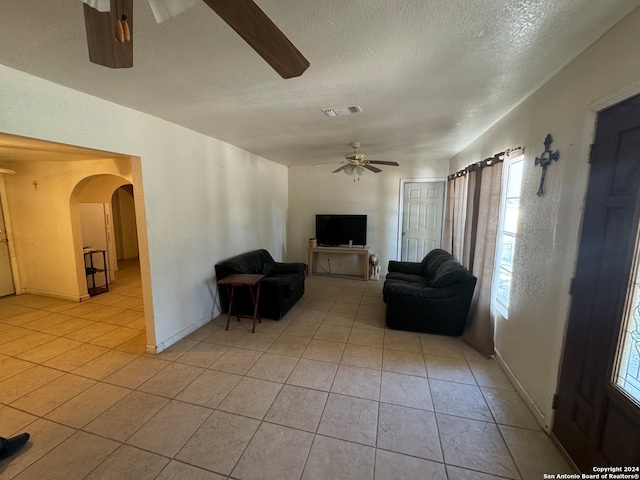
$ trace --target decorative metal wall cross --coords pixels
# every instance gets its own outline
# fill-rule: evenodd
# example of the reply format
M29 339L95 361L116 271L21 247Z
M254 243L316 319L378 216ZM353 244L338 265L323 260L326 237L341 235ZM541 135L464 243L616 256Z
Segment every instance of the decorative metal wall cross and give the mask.
M544 142L545 148L544 152L542 153L540 157L536 157L535 161L535 165L542 165L542 174L538 192L536 193L539 197L544 195L544 185L547 167L551 164L552 161L557 161L559 156L559 152L557 150L552 152L549 147L553 140L551 134L548 134L546 137Z

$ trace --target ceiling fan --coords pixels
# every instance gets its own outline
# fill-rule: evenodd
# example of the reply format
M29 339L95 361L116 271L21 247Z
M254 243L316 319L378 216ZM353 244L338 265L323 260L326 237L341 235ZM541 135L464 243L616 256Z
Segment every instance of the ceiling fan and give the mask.
M360 146L360 142L353 142L349 145L353 148L353 153L349 153L345 154L345 159L342 166L333 171L332 173L336 173L343 171L345 174L354 176L354 182L364 171L364 169L371 171L375 173L380 173L382 170L371 165L376 165L399 166L398 162L391 161L369 160L365 160L365 154L357 153ZM329 162L333 164L338 162ZM325 164L316 164L320 166Z
M309 62L289 40L283 33L252 0L201 0L213 10L233 29L279 74L285 79L299 76L309 67ZM131 68L133 64L133 0L82 0L90 62L112 68ZM148 0L156 20L160 23L181 13L197 3L197 0Z

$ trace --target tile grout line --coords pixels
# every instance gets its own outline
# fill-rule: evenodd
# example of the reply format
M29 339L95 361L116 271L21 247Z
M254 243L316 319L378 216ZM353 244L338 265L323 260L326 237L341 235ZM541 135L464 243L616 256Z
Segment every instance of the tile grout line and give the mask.
M317 390L323 392L327 394L327 400L325 401L318 425L313 433L314 439L310 447L305 460L305 466L303 466L303 473L316 437L319 435L323 436L327 436L329 438L337 438L338 440L345 441L356 444L359 444L359 442L354 442L350 440L346 440L340 439L336 437L332 437L327 435L319 434L316 429L318 429L325 412L326 406L328 402L329 397L332 393L335 394L339 394L331 391L334 385L340 368L343 365L348 366L342 363L344 358L346 347L349 343L349 337L343 342L333 342L336 343L343 344L344 346L340 355L340 359L339 359L337 364L334 362L327 362L316 360L312 361L318 361L322 363L332 364L337 365L336 370L333 376L330 387L328 392L321 390ZM269 407L267 411L260 421L258 428L264 423L276 425L280 425L279 424L265 420L266 416L267 416L269 411L277 399L285 385L291 385L287 383L296 367L299 365L301 359L303 358L304 352L299 356L294 356L282 355L291 358L296 358L296 361L292 368L287 377L283 382L278 381L274 383L280 383L280 388L274 400ZM168 398L168 402L167 405L172 401L182 402L191 405L203 406L197 404L193 404L189 402L185 402L181 400L177 400L176 397L181 393L199 377L199 375L193 379L176 394L171 397L167 397L163 395L159 395L164 398ZM378 389L378 401L377 399L378 407L378 421L376 427L376 443L375 450L377 453L377 439L379 427L379 418L381 403L387 403L380 400L381 391L382 387L382 382L381 380ZM259 362L261 358L263 358L269 347L265 350L260 350L260 355L252 365L252 366L247 369L241 376L241 378L257 378L255 377L248 376L248 372ZM218 407L215 408L212 408L207 417L200 425L184 444L181 448L182 449L195 434L198 430L210 417L214 411L223 411L218 409ZM128 440L137 432L142 428L161 411L166 407L166 405L153 416L142 426L137 430L123 442L118 442L122 445L125 445ZM383 345L382 349L383 359L384 361L384 353L388 350L393 350L395 349L385 348L384 343L385 338L387 334L386 329L383 329ZM366 367L354 367L357 368L363 368L368 369L374 371L380 372L380 376L384 371L384 364L382 364L380 369L373 369ZM95 381L94 385L100 383L111 385L109 382L105 381L105 377L99 380L91 379ZM180 357L177 358L166 362L171 363L183 365L188 365L181 363L178 361ZM275 333L275 337L272 343L276 341L281 335L286 334L282 331ZM197 367L199 368L203 368L203 373L208 370L213 371L219 371L208 368L212 365L209 365L209 367ZM310 433L306 430L304 430L294 427L284 426L282 427L291 428L300 431ZM110 351L118 351L116 347L111 347L108 351L102 354L101 356L106 354ZM163 371L163 370L169 366L167 365L150 377L151 378ZM322 319L323 321L320 325L325 325L324 321L326 318L328 314L328 310L324 315ZM476 387L480 389L483 394L484 399L484 393L477 384L477 379L475 379L476 375L472 372L473 377L476 381ZM223 399L218 405L219 406L230 393L234 389L232 388L225 396ZM426 378L429 383L430 378L426 369L426 363L425 365ZM498 425L496 421L492 411L490 410L491 414L493 419L494 417L494 422L486 422L489 423L493 423ZM354 324L349 328L349 336L355 327L356 328ZM77 395L67 400L67 402L69 401L86 391L87 390L82 390L84 391L77 394ZM470 370L469 362L467 357L465 357L465 363ZM195 344L209 343L202 340L198 340ZM412 375L404 373L397 373L400 375L411 377ZM433 394L430 387L430 392L432 403L433 405ZM297 388L303 388L311 390L316 390L312 388L306 387L296 387ZM354 398L363 398L365 397L360 397L348 395L345 395L346 396ZM375 471L375 467L376 455L374 455L374 473ZM133 390L126 395L130 395L132 391L141 391L136 389L139 387L135 387L137 388ZM423 362L425 353L424 348L422 352ZM59 370L63 372L63 375L67 373L73 373L62 370ZM233 346L230 348L245 348L241 346L237 347ZM246 450L246 446L240 457L240 459ZM292 317L291 321L295 321L296 317ZM192 464L185 462L181 462L191 466ZM451 382L448 380L441 380L452 383L457 383L455 382ZM164 457L166 458L175 459L175 455L174 457ZM247 444L248 445L253 439L253 435L251 439ZM362 302L362 298L365 298L362 294L360 302ZM122 365L117 371L125 367ZM48 421L52 421L42 417L38 417L44 419ZM198 468L203 468L196 465L192 465ZM273 381L271 380L260 379L262 380L269 381ZM150 452L157 455L159 455L155 452ZM43 365L38 363L33 365ZM435 414L435 404L433 413ZM437 422L436 423L436 427L439 428ZM276 353L272 355L281 355ZM145 355L139 355L140 358ZM425 411L422 409L415 409L418 410ZM76 432L81 430L75 429ZM148 451L141 448L140 450ZM302 312L298 312L297 316ZM188 352L184 352L181 356ZM343 285L342 289L346 288ZM395 404L389 402L390 404L395 405ZM413 408L411 407L403 407L406 408ZM513 456L510 454L513 461ZM336 303L335 300L332 305ZM421 457L414 457L417 458L423 458ZM52 368L51 366L46 368ZM63 406L65 402L61 404ZM210 408L209 406L204 408ZM460 418L466 418L465 416ZM407 455L406 453L401 455ZM331 324L325 324L328 325L333 325ZM418 377L421 378L425 378L425 377ZM252 417L246 417L249 418L254 418ZM95 436L96 434L91 433ZM135 448L140 448L138 447L132 447ZM191 347L192 349L195 345ZM252 351L257 351L256 349ZM128 366L131 362L127 364ZM112 375L115 371L111 373ZM14 408L13 406L9 408ZM360 445L365 445L364 443ZM411 454L407 456L412 456ZM132 362L136 360L134 359ZM145 383L143 382L141 385ZM345 394L341 394L339 395L343 395ZM60 354L63 355L64 353ZM255 431L254 434L255 437ZM442 444L441 447L442 450ZM515 459L514 462L515 465Z

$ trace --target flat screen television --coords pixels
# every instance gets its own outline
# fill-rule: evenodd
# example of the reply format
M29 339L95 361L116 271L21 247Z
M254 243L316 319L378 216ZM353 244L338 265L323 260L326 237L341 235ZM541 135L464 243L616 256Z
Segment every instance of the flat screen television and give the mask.
M348 245L350 241L355 245L365 246L367 239L367 215L350 215L342 214L340 215L316 215L316 237L318 245L327 246L331 246Z

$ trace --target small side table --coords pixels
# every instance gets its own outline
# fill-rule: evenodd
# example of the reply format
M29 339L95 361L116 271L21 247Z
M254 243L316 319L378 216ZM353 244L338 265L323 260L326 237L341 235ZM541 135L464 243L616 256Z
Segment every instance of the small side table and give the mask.
M106 254L106 250L101 250L85 248L83 251L85 266L85 271L87 279L87 288L90 296L94 296L109 291L109 284L107 267ZM97 285L96 276L104 277L104 285ZM99 260L101 256L102 262L102 266L105 268L99 268L94 265L94 263L100 265ZM95 254L98 259L93 259Z
M225 285L229 298L229 306L226 330L228 330L231 316L233 311L238 319L243 318L253 318L253 324L252 333L255 332L256 319L261 324L260 316L258 310L258 305L261 282L265 275L257 274L232 274L218 281L218 285ZM235 287L249 286L250 293L254 304L254 312L253 316L247 315L242 315L238 314L234 299Z

